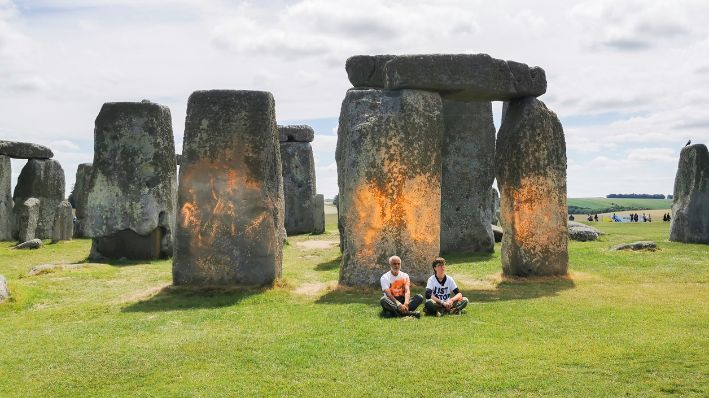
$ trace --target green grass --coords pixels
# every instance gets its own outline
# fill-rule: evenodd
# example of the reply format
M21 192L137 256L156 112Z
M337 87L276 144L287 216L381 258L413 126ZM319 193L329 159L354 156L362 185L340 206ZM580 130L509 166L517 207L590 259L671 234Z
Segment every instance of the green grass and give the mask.
M329 214L326 235L292 237L285 251L282 283L270 289L206 291L170 288L171 262L87 264L83 267L30 277L24 276L32 266L45 263L84 262L90 247L88 239L49 245L34 251L10 251L10 242L0 242L0 273L8 277L13 298L0 305L0 396L204 396L442 396L707 396L709 392L709 253L708 246L667 242L668 223L602 223L597 226L608 233L598 242L570 242L571 277L523 281L500 278L499 244L494 255L449 256L449 270L472 303L465 315L439 318L387 319L379 317L378 291L335 289L339 265L339 248L311 249L301 247L306 240L338 240L334 216ZM642 239L654 239L661 250L654 252L612 252L609 246Z
M568 198L567 203L570 209L580 208L572 212L576 214L601 213L626 210L646 210L667 209L671 208L672 200L668 199L645 199L623 198Z

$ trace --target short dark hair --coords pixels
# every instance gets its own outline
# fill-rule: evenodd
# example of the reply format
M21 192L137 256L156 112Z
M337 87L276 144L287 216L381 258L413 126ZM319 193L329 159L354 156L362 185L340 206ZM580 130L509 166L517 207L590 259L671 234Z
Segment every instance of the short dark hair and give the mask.
M438 257L433 261L432 266L432 268L434 268L438 265L445 265L445 259L442 257Z

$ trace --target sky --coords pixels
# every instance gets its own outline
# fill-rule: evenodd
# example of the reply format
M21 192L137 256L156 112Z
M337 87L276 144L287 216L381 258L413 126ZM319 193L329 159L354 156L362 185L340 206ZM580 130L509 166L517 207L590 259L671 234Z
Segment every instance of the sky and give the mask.
M349 83L344 67L347 57L359 54L483 53L545 68L548 86L541 100L558 115L564 127L567 145L569 197L595 197L613 193L672 193L679 152L687 141L707 144L709 136L709 1L566 1L386 0L219 1L215 0L0 0L0 139L31 142L49 146L65 170L68 194L74 182L77 164L93 161L93 124L103 102L151 100L170 107L177 151L181 151L187 98L194 90L213 89L263 90L273 92L279 124L310 124L315 130L314 151L318 192L329 198L337 194L335 152L338 114ZM13 186L25 161L13 159ZM502 103L493 103L497 127Z

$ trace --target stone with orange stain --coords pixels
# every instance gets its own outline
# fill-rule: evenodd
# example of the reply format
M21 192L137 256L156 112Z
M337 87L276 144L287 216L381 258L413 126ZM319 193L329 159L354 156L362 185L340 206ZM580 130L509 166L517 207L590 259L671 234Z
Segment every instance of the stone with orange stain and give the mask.
M408 90L390 92L372 89L358 90L354 89L348 91L341 110L336 158L338 167L338 215L342 228L343 256L339 283L349 286L376 285L382 274L388 270L387 257L398 254L402 259L403 270L409 274L413 282L424 282L430 275L430 263L439 254L441 181L441 141L443 129L440 95L431 92Z
M504 231L501 255L503 271L506 275L525 276L566 275L568 267L568 238L566 222L566 153L563 129L556 115L537 99L529 97L510 101L497 139L496 152L496 171L500 197L501 224Z
M176 232L176 249L173 265L173 282L177 285L239 285L246 286L270 284L281 275L282 254L283 198L280 154L275 119L274 102L271 94L266 92L216 90L196 92L189 98L178 193L178 216Z

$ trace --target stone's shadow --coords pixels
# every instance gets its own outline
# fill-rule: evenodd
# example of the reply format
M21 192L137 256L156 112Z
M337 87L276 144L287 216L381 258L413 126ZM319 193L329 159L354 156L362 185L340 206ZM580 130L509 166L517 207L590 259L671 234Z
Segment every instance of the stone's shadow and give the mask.
M260 294L266 291L268 287L258 288L243 288L209 287L199 288L176 286L167 286L162 289L156 294L147 299L133 303L123 308L121 312L158 312L184 310L206 308L219 308L233 305L253 295Z
M314 269L316 271L328 271L332 270L337 269L340 267L341 260L341 256L338 257L338 258L330 261L317 264Z
M164 259L146 260L128 259L124 258L120 259L102 258L100 259L91 259L87 255L87 257L75 263L78 264L92 263L97 264L104 264L117 267L130 266L148 264L150 264L164 261Z
M337 288L323 295L314 303L319 304L368 304L374 306L379 307L379 301L382 295L381 290L374 288L358 288L360 289L341 287L337 287Z

